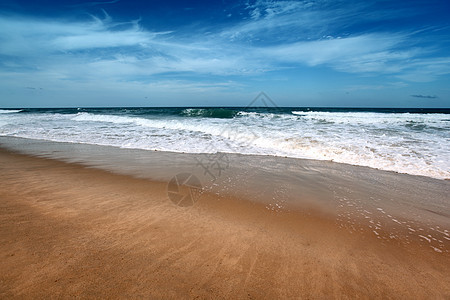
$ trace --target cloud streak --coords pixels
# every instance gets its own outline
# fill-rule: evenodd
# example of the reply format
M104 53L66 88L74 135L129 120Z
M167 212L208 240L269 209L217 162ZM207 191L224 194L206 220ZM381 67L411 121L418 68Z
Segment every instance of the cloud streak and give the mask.
M113 0L111 1L95 1L82 3L69 6L70 7L85 7L101 5L108 4L114 4L120 1L121 0Z
M430 99L434 99L438 98L437 96L433 95L422 95L419 94L415 95L411 95L411 97L417 98Z

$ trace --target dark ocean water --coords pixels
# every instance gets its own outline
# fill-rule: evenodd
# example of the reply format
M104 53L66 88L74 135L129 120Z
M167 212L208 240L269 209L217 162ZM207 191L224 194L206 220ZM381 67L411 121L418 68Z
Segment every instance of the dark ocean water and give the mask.
M230 118L234 117L240 112L276 113L281 114L290 114L294 111L309 112L361 112L384 113L403 113L426 114L431 113L450 114L450 108L358 108L314 107L275 107L194 107L190 108L182 107L124 107L104 108L100 107L86 108L28 108L20 109L20 113L49 113L72 114L80 112L119 114L121 113L139 115L163 115L198 116L222 118Z

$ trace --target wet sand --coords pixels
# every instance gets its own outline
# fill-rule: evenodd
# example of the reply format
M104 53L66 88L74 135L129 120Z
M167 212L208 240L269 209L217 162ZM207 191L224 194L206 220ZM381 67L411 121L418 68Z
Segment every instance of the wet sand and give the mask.
M442 239L439 245L443 251L434 251L421 239L408 239L400 234L395 238L380 239L380 235L389 237L394 232L390 225L383 226L374 234L372 228L355 218L348 224L339 220L351 211L351 207L345 207L338 201L335 207L346 210L336 216L314 206L305 206L289 209L268 209L268 203L230 194L216 195L215 190L203 193L196 204L190 207L177 207L167 197L167 181L159 181L113 173L76 164L0 150L0 272L0 298L22 297L29 298L67 297L114 298L244 298L253 299L268 298L397 298L448 299L450 295L450 267L449 240ZM436 213L437 209L432 206L427 222L436 215L434 222L442 227L427 224L446 236L447 212ZM380 220L375 215L372 219L376 225ZM411 216L416 223L421 219ZM428 233L419 234L428 238Z

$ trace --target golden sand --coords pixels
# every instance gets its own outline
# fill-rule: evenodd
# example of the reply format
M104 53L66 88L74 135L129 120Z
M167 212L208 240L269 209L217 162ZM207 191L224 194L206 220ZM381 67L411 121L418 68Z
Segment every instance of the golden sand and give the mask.
M236 299L315 298L357 298L450 299L450 257L448 253L437 253L413 243L405 244L395 241L380 241L372 235L361 233L349 233L345 228L339 228L334 220L314 211L292 212L272 212L257 204L240 199L224 199L204 194L193 207L184 208L174 205L167 197L167 183L139 179L52 160L27 156L0 150L0 159L0 298L47 298L51 297L116 298L226 298Z

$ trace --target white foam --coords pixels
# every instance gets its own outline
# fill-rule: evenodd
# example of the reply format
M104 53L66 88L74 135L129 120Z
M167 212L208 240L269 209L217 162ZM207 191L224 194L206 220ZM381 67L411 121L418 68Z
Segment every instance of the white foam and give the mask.
M21 110L4 110L0 109L0 114L4 114L17 113L23 111Z
M431 243L431 239L422 235L417 235L420 237L426 240L430 243Z
M439 253L440 253L444 252L440 249L433 246L430 247L434 249L433 250Z

